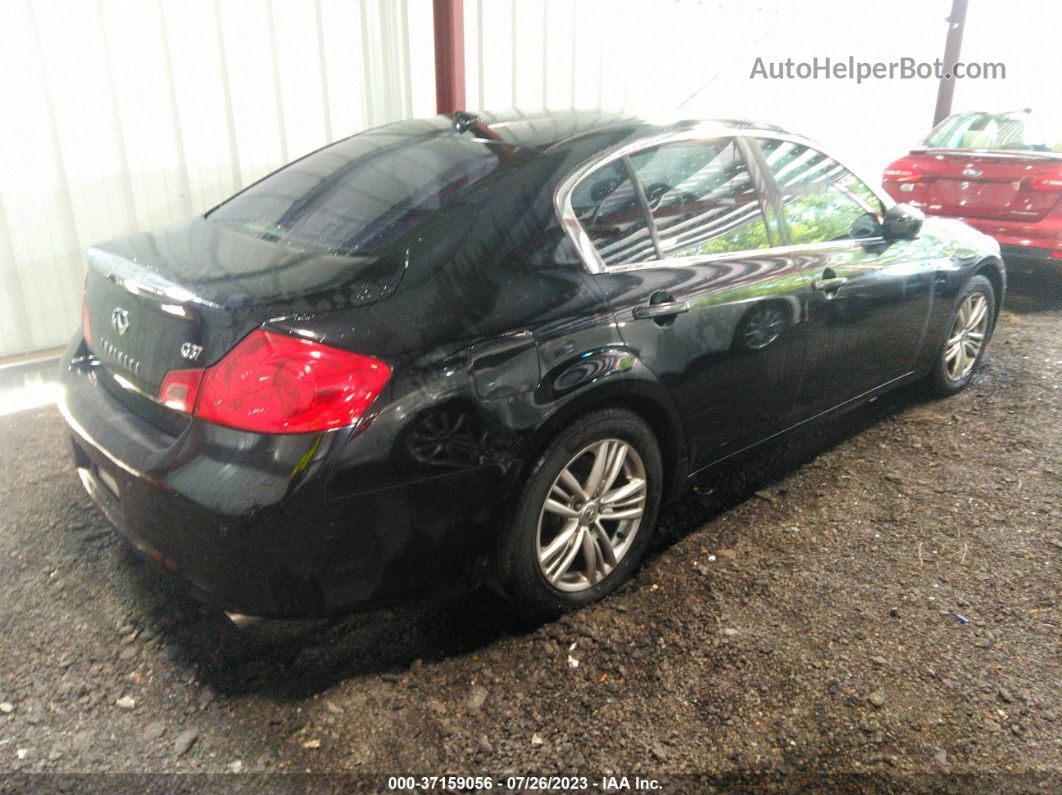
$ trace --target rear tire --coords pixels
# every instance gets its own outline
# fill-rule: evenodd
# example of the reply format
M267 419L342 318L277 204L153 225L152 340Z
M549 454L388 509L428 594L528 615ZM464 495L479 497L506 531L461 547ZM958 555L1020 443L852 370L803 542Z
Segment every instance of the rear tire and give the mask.
M966 284L955 300L945 327L945 336L926 382L933 392L940 395L952 395L966 388L979 368L994 329L996 299L992 283L984 276L974 275Z
M498 543L495 567L499 584L521 614L533 620L547 620L600 599L615 590L633 574L648 547L660 505L662 489L662 464L660 450L654 434L641 418L625 409L609 408L587 414L562 430L534 465Z

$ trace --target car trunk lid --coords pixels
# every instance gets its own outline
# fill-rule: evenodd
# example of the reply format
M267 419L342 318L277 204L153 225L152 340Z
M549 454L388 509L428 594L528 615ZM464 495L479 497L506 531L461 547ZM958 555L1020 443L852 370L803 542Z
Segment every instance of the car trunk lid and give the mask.
M1062 185L1053 186L1054 180L1062 180L1062 157L1051 155L1031 155L1026 153L978 152L958 150L930 150L912 153L906 162L913 163L922 176L911 188L900 188L910 195L905 198L933 214L1030 222L1039 221L1057 204L1062 193Z
M394 290L403 272L403 255L382 253L369 257L339 255L263 240L200 218L154 232L135 235L89 249L85 301L89 348L119 385L155 401L166 373L174 369L206 367L216 362L246 334L267 322L302 317L381 300Z

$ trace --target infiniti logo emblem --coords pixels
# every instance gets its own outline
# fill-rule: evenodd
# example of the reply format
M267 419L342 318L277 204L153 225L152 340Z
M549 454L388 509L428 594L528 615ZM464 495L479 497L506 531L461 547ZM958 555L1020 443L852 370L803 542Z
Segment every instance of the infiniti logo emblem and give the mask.
M129 314L126 309L119 307L115 307L111 314L111 324L118 335L124 335L130 326Z
M982 176L983 173L984 172L972 166L966 166L963 172L964 176L975 178Z

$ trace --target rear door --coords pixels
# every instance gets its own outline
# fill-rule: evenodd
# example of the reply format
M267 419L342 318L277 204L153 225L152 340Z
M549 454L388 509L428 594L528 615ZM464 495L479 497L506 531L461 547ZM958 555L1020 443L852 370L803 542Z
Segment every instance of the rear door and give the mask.
M880 223L884 208L879 196L834 159L803 143L779 138L757 138L756 142L760 160L773 181L773 202L778 208L791 250L789 255L801 270L812 275L803 331L807 342L802 387L798 396L795 419L807 419L911 373L924 335L930 307L936 252L924 241L885 241L880 235Z
M802 277L789 258L769 251L778 241L776 225L764 211L739 141L730 137L705 140L682 140L644 148L593 172L572 192L572 207L601 255L601 272L595 276L616 318L621 335L672 394L687 424L692 464L694 469L737 451L785 427L797 390L803 353L800 337Z

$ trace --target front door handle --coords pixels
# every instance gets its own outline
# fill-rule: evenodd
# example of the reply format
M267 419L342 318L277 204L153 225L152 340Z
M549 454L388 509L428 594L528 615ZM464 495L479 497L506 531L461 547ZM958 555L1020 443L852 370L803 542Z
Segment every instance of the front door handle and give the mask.
M690 310L689 302L685 302L671 301L635 307L633 311L633 316L638 319L655 319L664 318L687 312Z
M813 281L811 284L812 289L817 291L832 292L836 291L848 281L846 277L834 277L830 278L825 278Z

